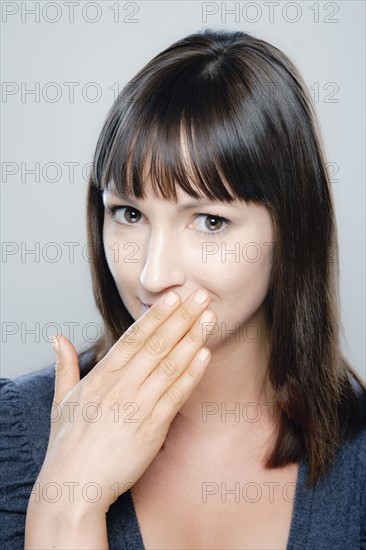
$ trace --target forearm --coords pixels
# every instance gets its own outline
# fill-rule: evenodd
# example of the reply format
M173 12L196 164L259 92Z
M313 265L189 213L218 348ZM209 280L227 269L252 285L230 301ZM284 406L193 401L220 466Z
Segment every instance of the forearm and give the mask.
M30 500L27 510L25 532L25 550L57 549L58 550L75 549L90 550L109 550L107 534L106 519L105 514L99 512L95 514L91 511L83 513L75 513L73 506L63 507L48 503L35 503Z

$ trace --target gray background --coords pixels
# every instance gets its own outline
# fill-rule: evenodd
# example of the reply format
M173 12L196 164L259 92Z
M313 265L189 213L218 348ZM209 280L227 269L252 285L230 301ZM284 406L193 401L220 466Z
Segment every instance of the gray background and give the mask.
M246 31L271 42L292 58L312 91L325 145L328 162L333 163L333 190L338 224L342 324L344 331L341 348L357 371L365 378L364 334L365 330L365 214L364 210L365 90L365 4L361 1L335 2L282 2L274 8L274 19L270 15L269 6L262 2L237 2L239 12L225 14L223 2L119 2L119 14L111 9L117 2L84 2L80 0L71 23L69 9L61 2L40 2L39 22L23 9L34 10L36 2L2 2L2 74L3 96L1 105L2 125L1 231L3 251L1 267L1 324L2 330L1 375L12 378L41 368L53 362L55 357L48 339L58 326L80 352L96 337L101 321L93 300L87 257L85 223L86 171L105 117L115 97L113 90L121 89L136 72L155 55L179 38L206 27L238 29ZM25 170L34 169L39 162L39 181ZM39 86L39 97L23 93ZM74 89L73 102L68 83L80 83ZM73 179L66 163L75 163ZM203 13L205 9L215 12L204 20ZM235 2L226 2L227 11L235 7ZM17 173L6 175L10 167ZM72 259L72 245L64 243L76 243ZM37 254L24 254L33 248Z

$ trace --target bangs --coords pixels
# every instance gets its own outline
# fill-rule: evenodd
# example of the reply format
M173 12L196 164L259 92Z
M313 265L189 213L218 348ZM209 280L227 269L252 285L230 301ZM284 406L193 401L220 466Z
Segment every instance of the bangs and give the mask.
M258 82L250 66L242 67L221 66L220 59L210 64L203 58L186 65L182 59L179 71L160 70L147 81L140 73L123 90L109 113L94 160L94 184L102 191L113 186L117 194L145 199L147 190L147 181L151 182L153 194L157 197L177 202L176 185L193 198L205 197L222 202L231 202L235 200L266 202L266 186L274 173L273 166L269 167L268 160L275 157L266 125L267 118L260 111L267 108L261 98L252 101Z
M118 152L113 154L109 165L104 177L102 187L113 188L117 194L144 199L147 192L147 182L151 183L153 196L177 202L177 185L190 196L196 198L204 197L225 202L233 202L236 198L230 191L228 184L224 183L223 172L219 159L215 151L202 146L206 142L201 133L201 139L195 141L193 128L187 129L186 123L182 118L179 123L168 125L163 122L160 126L148 127L141 127L132 137L128 155L122 143L127 144L122 140L117 147ZM126 163L120 160L126 158Z

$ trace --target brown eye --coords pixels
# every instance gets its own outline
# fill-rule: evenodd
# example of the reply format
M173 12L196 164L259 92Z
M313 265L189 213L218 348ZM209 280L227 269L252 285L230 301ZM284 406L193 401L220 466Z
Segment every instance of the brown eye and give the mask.
M131 208L126 207L125 209L124 216L126 220L130 223L135 223L135 222L140 220L141 214L138 210Z
M206 227L211 230L216 230L221 229L222 224L223 220L222 218L213 216L207 216L205 223Z

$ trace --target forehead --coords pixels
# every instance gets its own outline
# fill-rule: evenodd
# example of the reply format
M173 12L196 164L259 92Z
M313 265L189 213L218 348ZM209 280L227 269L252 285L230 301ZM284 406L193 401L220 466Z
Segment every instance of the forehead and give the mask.
M108 183L105 191L109 192L118 197L126 199L131 198L127 193L119 194L112 178ZM192 198L189 194L182 190L180 186L176 185L175 187L177 196L177 201L180 202L190 199L191 200ZM144 186L146 193L146 200L149 200L151 198L158 199L155 194L152 187L151 181L147 180ZM192 187L199 195L198 200L204 199L209 200L202 192L199 188L191 183Z

